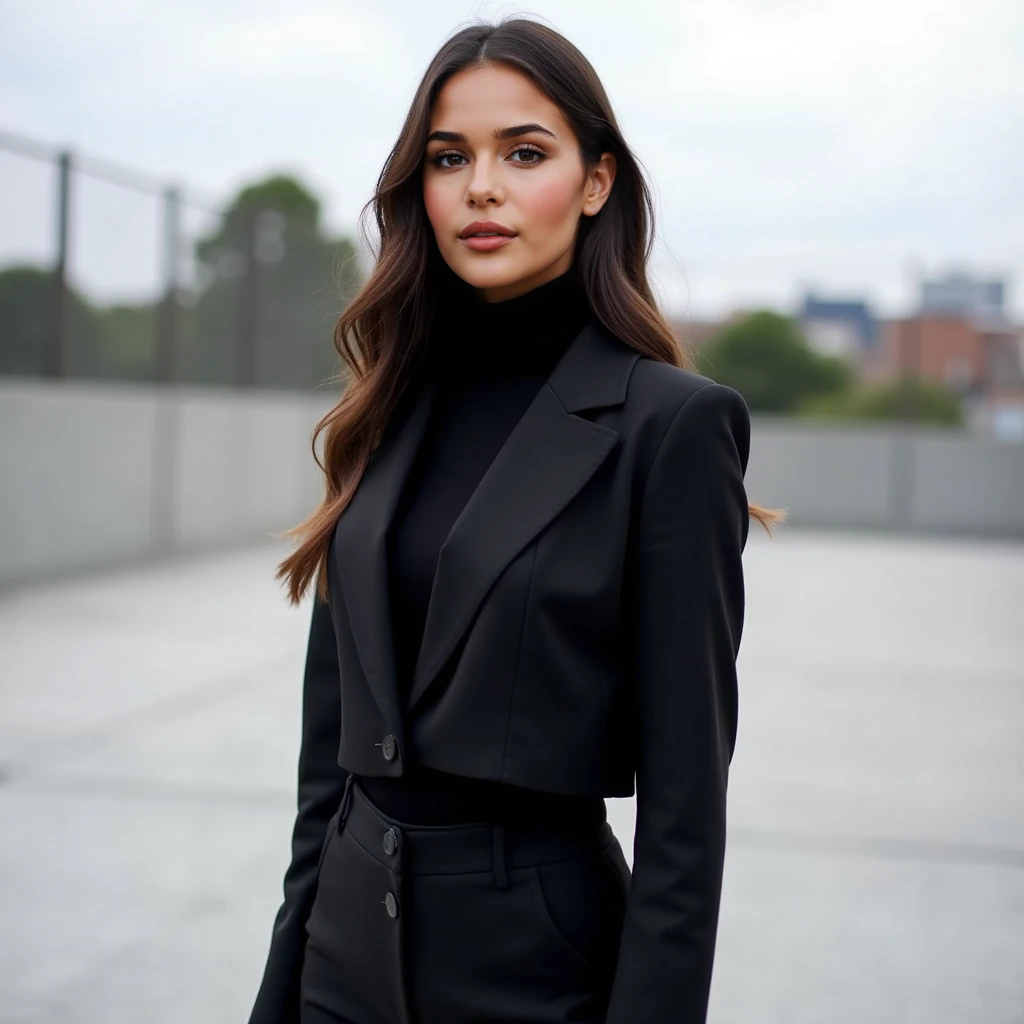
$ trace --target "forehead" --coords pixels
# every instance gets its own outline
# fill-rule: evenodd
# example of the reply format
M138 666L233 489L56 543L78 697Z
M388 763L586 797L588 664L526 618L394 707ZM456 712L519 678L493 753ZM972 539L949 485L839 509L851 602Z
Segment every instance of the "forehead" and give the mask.
M478 68L467 68L453 75L440 90L432 110L429 130L460 131L468 135L489 135L495 129L528 122L538 122L562 137L570 134L568 125L557 106L522 72L500 65L490 65Z

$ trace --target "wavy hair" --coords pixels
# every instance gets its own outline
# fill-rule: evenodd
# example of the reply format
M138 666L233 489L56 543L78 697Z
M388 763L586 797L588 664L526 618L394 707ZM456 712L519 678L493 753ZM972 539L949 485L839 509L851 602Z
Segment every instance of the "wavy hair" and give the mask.
M596 216L580 218L573 258L595 318L621 340L649 358L692 370L692 363L659 310L647 279L647 264L654 242L654 204L640 164L624 139L603 86L588 59L562 35L543 24L515 16L497 23L477 22L456 32L442 45L423 75L398 137L383 166L374 193L360 215L360 226L371 208L380 238L373 267L366 281L341 314L334 329L334 345L350 372L341 400L318 423L313 434L313 455L325 478L325 496L310 517L284 534L299 539L296 549L279 564L276 577L284 580L290 601L298 603L314 578L320 598L326 598L326 559L333 528L355 492L372 454L428 346L428 327L456 276L441 257L423 202L421 178L433 103L447 80L463 69L499 64L524 74L559 107L577 139L584 167L593 167L605 151L616 159L616 178L607 200ZM769 530L785 513L749 504L749 514ZM323 460L317 455L317 441L323 433Z

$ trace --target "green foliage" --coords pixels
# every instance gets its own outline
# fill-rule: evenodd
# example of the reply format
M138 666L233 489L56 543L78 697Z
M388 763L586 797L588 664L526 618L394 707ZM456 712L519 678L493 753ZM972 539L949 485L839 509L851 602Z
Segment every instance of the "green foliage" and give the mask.
M274 386L311 388L335 373L338 359L331 339L334 322L362 281L355 246L350 240L325 238L320 223L320 203L295 179L277 176L242 190L227 211L217 231L196 243L196 254L204 284L193 309L187 310L179 356L179 373L184 379L229 383L237 379L240 344L248 324L256 324L255 336L244 339L254 347L256 384Z
M962 425L964 420L960 399L953 391L941 384L917 379L905 383L899 381L889 382L879 386L858 388L842 394L815 396L801 404L800 413L806 417L854 420L878 420L889 421L903 418L909 409L915 421L939 424Z
M26 264L0 270L0 374L46 375L50 369L55 332L55 307L56 291L53 272ZM100 331L95 311L72 290L67 291L67 311L71 344L71 369L81 374L92 375L102 363Z
M244 235L248 216L266 211L275 211L287 219L292 226L314 234L318 232L320 219L320 204L316 197L293 177L277 175L243 188L227 208L220 232L197 244L197 255L199 259L208 262L212 252L227 239L240 240Z
M242 341L251 345L257 385L308 389L333 376L339 361L332 342L333 323L362 282L356 246L350 239L328 237L322 228L320 201L293 177L275 176L242 189L229 206L215 231L194 246L200 275L194 294L178 305L175 378L189 382L231 384L238 380ZM145 380L155 378L160 302L95 308L69 288L70 375ZM48 372L55 331L53 273L45 268L17 266L0 271L0 373L41 374Z
M793 320L772 311L765 310L755 312L721 330L698 353L698 370L703 374L740 392L753 412L792 413L803 401L817 395L841 393L852 385L853 369L845 360L818 354L811 348Z
M795 414L810 417L844 420L897 420L910 411L916 421L956 425L964 423L959 397L943 385L920 380L905 385L897 381L874 387L857 386L852 367L844 360L818 354L811 348L793 320L771 311L759 311L725 327L698 352L698 371L741 392L752 411Z
M135 305L119 305L96 309L95 313L100 334L103 353L102 366L103 376L122 379L141 380L152 379L155 371L157 307L150 304Z

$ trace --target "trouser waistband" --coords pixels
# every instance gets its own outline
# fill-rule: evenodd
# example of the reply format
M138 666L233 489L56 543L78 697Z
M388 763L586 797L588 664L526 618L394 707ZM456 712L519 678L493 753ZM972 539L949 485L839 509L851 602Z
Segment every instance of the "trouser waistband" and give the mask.
M394 821L369 799L354 777L350 774L339 811L338 830L344 829L372 856L391 871L413 874L453 874L493 871L498 887L507 887L507 870L578 857L598 851L602 844L614 839L614 834L607 820L585 828L576 823L500 824L414 825Z

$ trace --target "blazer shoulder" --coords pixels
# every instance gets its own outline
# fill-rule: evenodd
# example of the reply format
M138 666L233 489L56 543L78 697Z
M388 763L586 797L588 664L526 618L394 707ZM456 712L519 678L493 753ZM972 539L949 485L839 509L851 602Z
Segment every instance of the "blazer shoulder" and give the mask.
M700 393L696 401L697 406L709 401L735 406L742 415L749 412L741 394L733 389L699 373L642 355L636 362L630 380L627 396L627 405L634 421L659 435L665 431L683 407Z

